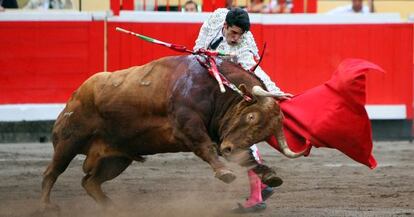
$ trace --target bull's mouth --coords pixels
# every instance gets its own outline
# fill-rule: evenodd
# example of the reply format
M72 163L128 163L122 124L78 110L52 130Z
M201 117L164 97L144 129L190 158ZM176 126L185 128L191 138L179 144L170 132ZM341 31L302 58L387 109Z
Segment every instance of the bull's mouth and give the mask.
M224 156L227 161L241 165L245 164L246 162L250 162L252 158L251 154L251 150L249 149L237 149L231 154L227 156Z
M244 148L236 147L233 143L229 142L222 142L221 146L220 147L220 152L221 154L227 161L236 163L241 164L244 162L249 161L251 153L249 146L240 146Z

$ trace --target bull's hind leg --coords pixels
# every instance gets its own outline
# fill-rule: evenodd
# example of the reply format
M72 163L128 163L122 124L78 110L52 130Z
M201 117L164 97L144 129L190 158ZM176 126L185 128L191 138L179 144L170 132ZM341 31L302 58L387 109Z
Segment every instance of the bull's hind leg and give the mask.
M43 175L41 200L43 204L45 209L58 209L58 206L50 203L50 194L53 187L59 175L65 171L72 159L76 156L75 152L70 150L66 150L65 145L66 144L60 143L56 145L56 146L52 161L48 166L46 170Z
M104 206L111 204L110 198L106 196L101 187L102 183L109 180L113 179L123 172L131 163L132 159L122 155L121 153L108 147L104 142L98 141L90 148L87 158L85 160L83 170L87 174L82 180L82 185L89 195L98 203Z
M99 159L95 168L91 172L91 173L86 175L82 180L82 185L90 196L96 201L100 204L105 206L111 203L110 198L106 196L104 192L102 191L101 184L116 177L120 174L131 164L132 160L128 158L124 157L110 156L111 157L106 157Z

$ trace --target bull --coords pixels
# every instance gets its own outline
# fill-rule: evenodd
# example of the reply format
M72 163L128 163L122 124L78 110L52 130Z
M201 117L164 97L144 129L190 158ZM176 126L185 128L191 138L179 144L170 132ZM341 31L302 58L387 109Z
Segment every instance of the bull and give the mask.
M194 55L189 56L165 57L147 64L113 72L101 72L90 77L73 93L54 125L52 135L54 151L53 158L43 175L41 202L48 208L59 208L50 202L50 192L59 175L63 173L73 158L79 154L86 155L83 165L84 176L82 180L82 185L88 194L100 204L105 205L110 204L110 200L101 189L101 184L118 176L134 161L145 161L143 156L171 152L192 152L211 166L217 178L228 184L236 177L220 159L219 155L231 160L236 156L241 166L253 168L265 184L278 187L282 182L270 168L255 161L248 150L252 144L263 141L272 135L276 135L284 154L291 157L297 157L302 153L293 153L287 148L282 129L282 114L278 104L255 75L244 70L239 66L229 61L217 59L218 70L246 94L252 96L254 100L248 101L232 90L221 93L217 84L205 68L198 63Z

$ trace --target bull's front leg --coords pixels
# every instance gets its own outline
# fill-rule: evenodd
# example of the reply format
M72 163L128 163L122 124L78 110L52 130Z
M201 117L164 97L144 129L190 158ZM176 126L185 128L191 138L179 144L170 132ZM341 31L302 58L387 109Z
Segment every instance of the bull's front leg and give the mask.
M215 177L221 180L226 183L232 182L236 177L233 172L226 167L226 166L219 158L217 150L217 145L211 139L208 135L207 130L204 125L200 117L194 113L187 111L184 113L178 113L176 117L177 124L177 128L181 136L179 136L190 150L191 150L199 157L206 162L211 166L215 173Z
M199 157L211 165L215 173L215 177L221 180L226 183L231 183L236 177L231 170L227 169L225 165L222 161L220 161L217 151L217 145L210 141L206 141L208 142L196 145L195 146L193 152Z

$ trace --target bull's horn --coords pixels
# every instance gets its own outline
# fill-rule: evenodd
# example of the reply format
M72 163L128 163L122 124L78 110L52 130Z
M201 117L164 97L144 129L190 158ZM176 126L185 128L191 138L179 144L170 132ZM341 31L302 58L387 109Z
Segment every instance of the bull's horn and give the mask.
M275 94L267 91L265 90L260 86L254 86L252 89L252 94L255 96L272 97L280 97L280 95L279 94Z
M277 136L277 140L280 148L282 152L286 157L291 158L297 158L303 155L306 151L306 149L303 151L296 153L291 150L290 149L287 144L287 143L282 131L282 135L278 134Z

